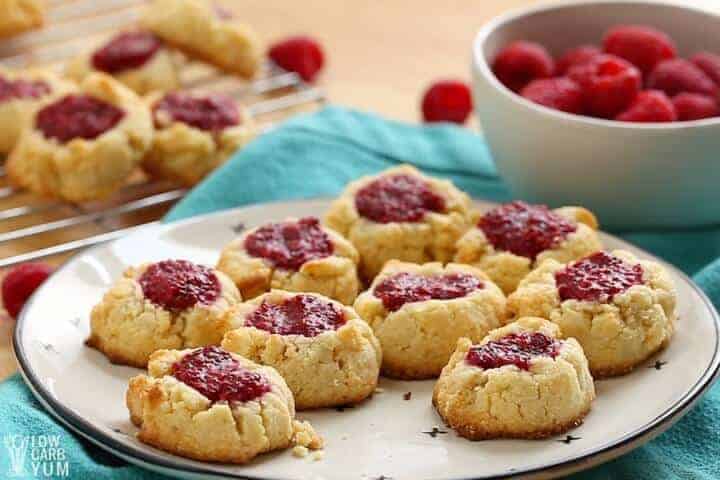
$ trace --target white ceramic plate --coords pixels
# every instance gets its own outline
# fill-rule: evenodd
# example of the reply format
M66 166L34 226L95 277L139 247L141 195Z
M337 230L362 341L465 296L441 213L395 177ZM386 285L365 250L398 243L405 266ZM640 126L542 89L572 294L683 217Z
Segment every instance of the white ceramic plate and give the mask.
M300 417L311 420L327 441L324 460L295 459L289 451L264 455L245 467L196 462L159 451L137 441L123 399L128 379L140 370L110 364L101 354L83 345L89 331L89 311L126 267L143 261L182 257L213 266L220 248L242 228L289 216L322 215L328 201L317 200L258 205L214 214L168 225L151 226L117 241L79 253L48 280L34 296L18 322L14 345L23 375L42 404L64 424L109 451L146 468L187 477L219 477L284 480L309 479L343 480L364 479L422 479L449 480L505 477L547 477L584 469L622 454L661 433L688 411L715 379L718 369L718 316L706 297L685 275L668 265L678 286L680 319L677 334L670 347L625 377L597 382L598 398L584 424L565 435L539 441L465 441L443 425L430 403L433 381L410 382L381 379L382 392L352 408L301 412ZM608 248L627 248L646 258L651 256L613 237L602 235Z

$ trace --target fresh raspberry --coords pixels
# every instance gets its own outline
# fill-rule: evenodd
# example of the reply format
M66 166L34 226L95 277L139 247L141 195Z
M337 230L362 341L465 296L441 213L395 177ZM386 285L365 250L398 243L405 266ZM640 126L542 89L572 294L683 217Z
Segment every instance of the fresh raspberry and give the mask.
M566 74L569 68L575 65L583 63L602 53L600 49L593 45L582 45L565 51L556 61L556 72L558 75L562 75Z
M617 120L631 122L671 122L677 120L677 114L672 102L662 91L656 90L647 90L639 93L634 100L626 110L614 118Z
M647 88L663 90L667 95L672 96L684 92L692 92L710 95L714 95L717 88L711 78L706 75L703 71L694 64L687 60L678 58L661 62L654 68L647 79Z
M26 263L18 266L9 271L2 281L2 297L5 308L11 317L16 318L27 300L32 294L47 278L53 271L52 267L44 263Z
M580 114L583 110L582 91L576 83L567 77L555 77L557 78L539 79L533 81L521 90L521 95L535 103L554 109L570 113Z
M544 47L536 43L521 41L516 41L505 47L496 57L491 68L500 82L512 91L518 92L532 80L540 78L546 78L553 75L555 68L553 59Z
M424 120L427 122L447 121L461 124L465 122L472 109L472 99L469 87L463 82L451 80L435 82L424 94L422 102L422 109Z
M627 61L612 55L603 54L595 57L584 63L576 65L570 68L568 76L578 84L582 90L584 106L587 114L604 118L612 118L627 107L641 89L641 72Z
M690 58L690 61L703 71L716 85L720 85L720 56L709 52L698 52Z
M660 61L676 57L676 48L672 39L666 34L652 27L640 25L619 25L606 32L603 42L604 52L623 58L637 67L644 74L649 73Z
M695 120L718 116L719 111L715 98L705 95L685 92L677 95L672 99L673 104L677 113L678 120L682 121Z
M324 56L322 48L316 40L307 36L294 36L285 39L273 45L268 52L268 56L279 66L286 70L299 74L302 79L308 82L312 82L318 72L322 69L324 62Z

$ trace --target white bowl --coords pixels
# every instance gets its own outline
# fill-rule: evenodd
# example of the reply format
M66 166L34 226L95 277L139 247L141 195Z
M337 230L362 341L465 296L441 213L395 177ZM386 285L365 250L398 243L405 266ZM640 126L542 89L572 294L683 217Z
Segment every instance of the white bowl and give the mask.
M605 227L666 227L710 224L720 221L720 118L665 124L643 124L602 120L559 112L530 102L504 87L491 72L490 63L500 49L513 40L527 40L542 43L556 56L567 48L586 43L599 44L605 29L616 24L640 23L654 26L668 33L677 43L679 56L687 56L701 50L720 51L720 17L699 9L664 3L605 1L553 4L513 12L492 20L479 31L473 44L473 83L475 110L499 171L516 197L553 206L579 204L595 211Z

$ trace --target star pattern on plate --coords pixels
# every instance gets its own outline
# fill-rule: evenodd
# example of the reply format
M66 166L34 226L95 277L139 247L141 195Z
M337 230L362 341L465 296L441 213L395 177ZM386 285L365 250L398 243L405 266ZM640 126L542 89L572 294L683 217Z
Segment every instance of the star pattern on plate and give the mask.
M565 435L567 436L563 439L557 440L558 442L566 444L570 444L574 441L579 440L583 437L576 437L572 435Z
M657 360L654 364L648 367L649 368L653 368L656 370L660 370L668 363L667 361Z
M239 234L243 232L246 228L246 226L244 222L238 222L237 224L233 225L230 227L233 232L237 234Z
M443 435L448 433L448 432L439 428L435 426L429 431L424 431L421 433L429 435L430 437L435 438L439 435Z

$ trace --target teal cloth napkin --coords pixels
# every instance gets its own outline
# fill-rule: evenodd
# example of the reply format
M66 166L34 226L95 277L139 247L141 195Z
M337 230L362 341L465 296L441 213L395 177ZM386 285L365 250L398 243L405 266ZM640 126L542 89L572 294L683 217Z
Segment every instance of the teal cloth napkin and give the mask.
M257 202L336 195L349 180L402 163L414 164L429 174L450 179L459 187L477 197L498 201L508 200L510 195L497 174L483 139L467 130L448 125L415 126L385 120L373 115L336 107L329 107L315 114L300 116L252 143L195 189L167 215L167 220L172 221L195 215ZM648 444L618 459L573 477L594 480L625 479L643 480L674 479L720 479L720 387L715 386L691 412L667 432ZM17 375L0 385L0 430L1 434L44 435L61 435L72 478L115 479L154 478L158 476L118 460L68 433L54 422L35 401ZM710 263L720 256L720 226L689 230L620 232L616 233L664 258L692 275L708 264L695 278L710 296L716 306L720 306L720 262ZM8 457L0 454L0 478L9 470Z

